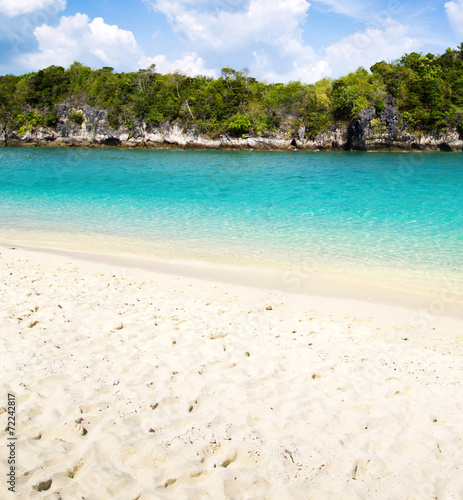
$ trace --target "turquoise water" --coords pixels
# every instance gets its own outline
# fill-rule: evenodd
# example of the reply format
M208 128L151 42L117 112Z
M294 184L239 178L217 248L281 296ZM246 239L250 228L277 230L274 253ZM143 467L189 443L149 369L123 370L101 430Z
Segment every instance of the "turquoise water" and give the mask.
M278 262L301 268L319 265L348 269L373 267L407 271L423 276L432 271L447 277L461 273L463 265L463 157L458 154L434 153L365 153L214 151L82 149L45 149L1 148L0 153L1 180L0 195L0 240L14 235L33 242L52 235L59 242L59 235L68 240L80 236L108 241L119 238L123 242L135 242L140 253L172 252L177 257L226 262L244 261L262 265L268 262Z

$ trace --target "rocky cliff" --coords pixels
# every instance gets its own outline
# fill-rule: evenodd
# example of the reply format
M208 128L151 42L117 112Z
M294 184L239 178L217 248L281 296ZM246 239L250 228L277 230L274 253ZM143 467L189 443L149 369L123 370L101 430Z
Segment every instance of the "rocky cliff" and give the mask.
M463 151L463 137L457 130L449 131L445 133L437 134L412 133L408 131L396 107L387 104L379 116L374 109L365 109L360 112L358 119L348 125L348 148L354 150L426 150Z
M347 125L340 125L311 137L306 132L305 127L300 127L295 134L285 130L258 136L245 136L237 139L226 134L217 139L203 136L196 127L185 128L178 123L166 123L158 127L150 127L145 123L139 122L130 130L122 128L115 130L109 126L107 112L87 105L77 107L65 104L61 104L55 107L59 118L56 126L23 131L8 131L0 123L0 144L7 146L62 146L152 148L174 147L180 148L230 149L285 150L299 149L304 150L428 150L463 151L463 136L456 130L436 135L412 133L408 131L396 108L392 105L387 105L379 115L375 109L363 109L358 118ZM82 123L78 124L71 118L77 114L82 114Z

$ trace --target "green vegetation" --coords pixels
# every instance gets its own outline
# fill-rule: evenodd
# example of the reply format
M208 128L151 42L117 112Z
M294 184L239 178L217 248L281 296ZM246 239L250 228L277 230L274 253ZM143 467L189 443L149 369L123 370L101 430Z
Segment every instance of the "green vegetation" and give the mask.
M234 136L241 136L247 133L251 129L251 124L250 120L241 114L236 114L230 121L228 128L228 131Z
M156 72L155 66L132 73L115 73L111 67L94 70L75 61L68 69L58 66L51 66L42 70L20 76L0 76L0 130L33 131L40 127L55 127L60 120L67 121L68 125L80 127L85 120L81 111L84 105L106 110L109 125L116 129L120 127L133 131L142 121L149 127L155 127L167 122L177 122L186 127L191 126L213 138L225 133L239 138L245 134L259 135L278 131L293 134L303 125L308 136L312 136L331 127L346 124L357 118L363 109L375 110L374 123L379 124L382 111L389 105L397 107L402 118L401 125L411 131L437 132L456 128L463 134L463 43L456 50L448 49L441 55L410 53L393 62L378 62L368 71L362 68L338 79L324 79L311 85L298 82L267 84L250 77L247 70L239 71L225 67L217 79L201 76L192 77L179 73L162 75ZM58 104L65 104L74 111L63 117Z
M69 115L69 119L72 123L73 122L79 126L81 126L84 121L84 117L82 113L80 112L74 112Z

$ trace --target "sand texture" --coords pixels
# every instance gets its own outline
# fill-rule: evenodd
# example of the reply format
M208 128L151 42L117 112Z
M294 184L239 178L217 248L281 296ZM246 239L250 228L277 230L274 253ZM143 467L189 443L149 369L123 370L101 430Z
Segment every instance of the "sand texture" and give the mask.
M81 499L278 499L463 499L463 323L430 320L420 329L410 321L413 310L375 316L371 305L356 308L343 301L285 294L280 292L104 265L38 252L0 248L0 367L1 373L0 430L2 478L6 469L6 394L15 393L17 405L17 494L7 492L5 478L0 486L0 498Z

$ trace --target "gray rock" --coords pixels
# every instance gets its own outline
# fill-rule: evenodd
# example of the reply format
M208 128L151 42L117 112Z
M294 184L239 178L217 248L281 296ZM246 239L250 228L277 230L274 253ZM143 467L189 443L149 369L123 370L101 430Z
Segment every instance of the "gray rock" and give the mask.
M389 132L392 136L397 137L399 134L398 126L399 122L399 113L396 107L390 105L386 105L380 116L382 122L384 122Z
M362 150L395 149L414 150L463 150L463 140L457 130L445 134L431 135L422 134L418 136L408 133L393 100L378 114L374 108L365 108L359 114L358 118L347 125L333 127L329 130L318 133L315 137L305 138L306 130L304 126L299 127L295 138L293 133L296 117L290 117L285 121L277 132L266 132L256 137L247 136L238 138L231 137L226 133L216 140L202 135L198 127L192 126L186 129L177 122L166 122L156 127L136 120L131 130L120 127L117 131L109 126L107 112L75 99L55 106L54 110L60 118L55 128L39 128L35 131L20 136L14 131L5 133L5 127L0 124L0 140L6 145L71 145L113 147L140 147L149 148L168 147L219 149L290 150L295 148L309 150L341 150L345 149ZM81 111L85 121L80 126L69 120L69 114Z

